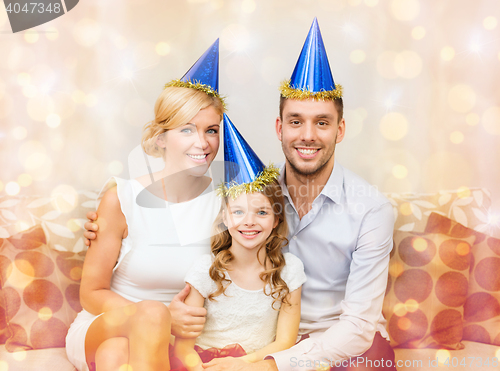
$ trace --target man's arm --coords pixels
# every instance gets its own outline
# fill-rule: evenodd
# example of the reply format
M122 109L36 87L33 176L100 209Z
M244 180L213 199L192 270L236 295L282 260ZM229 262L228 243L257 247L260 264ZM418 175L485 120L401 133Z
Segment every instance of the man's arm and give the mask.
M318 369L321 361L335 362L361 355L371 346L381 314L387 282L390 253L393 244L392 240L394 220L392 207L388 202L370 211L366 214L362 222L356 248L352 255L349 275L347 280L345 297L341 304L342 312L337 322L320 336L304 340L292 348L272 355L280 371L305 370Z

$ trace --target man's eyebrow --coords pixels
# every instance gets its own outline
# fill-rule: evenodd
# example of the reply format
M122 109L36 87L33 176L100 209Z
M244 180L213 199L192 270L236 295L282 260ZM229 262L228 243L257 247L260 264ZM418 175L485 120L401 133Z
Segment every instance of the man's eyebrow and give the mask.
M292 113L288 113L286 116L287 118L290 117L299 117L303 116L299 113L290 112Z
M333 115L329 114L320 114L316 116L318 118L333 119Z

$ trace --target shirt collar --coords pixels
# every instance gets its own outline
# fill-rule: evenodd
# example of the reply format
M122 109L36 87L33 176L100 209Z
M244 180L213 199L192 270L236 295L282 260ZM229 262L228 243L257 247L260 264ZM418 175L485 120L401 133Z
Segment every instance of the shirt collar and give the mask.
M335 159L334 167L330 176L325 186L320 194L321 194L329 198L334 202L338 204L341 202L342 195L344 187L344 173L343 168ZM278 180L283 192L284 196L290 199L289 193L285 183L285 163L283 163L279 166L280 174Z

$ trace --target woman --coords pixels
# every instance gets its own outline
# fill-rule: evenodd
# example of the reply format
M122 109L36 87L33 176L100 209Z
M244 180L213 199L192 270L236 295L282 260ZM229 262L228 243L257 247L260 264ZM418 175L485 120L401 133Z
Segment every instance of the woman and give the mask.
M100 369L104 370L117 369L126 363L134 370L168 370L170 335L180 331L187 321L180 318L183 314L172 301L174 297L184 286L183 279L195 254L209 253L209 245L205 240L183 246L182 237L176 233L176 224L182 216L203 208L214 199L209 192L211 179L204 175L217 153L219 145L219 125L225 107L215 88L197 82L191 83L183 78L172 83L162 92L155 105L155 119L145 127L142 140L143 149L147 154L164 157L165 166L162 171L140 178L131 180L115 179L113 185L105 192L97 211L99 218L96 222L100 231L86 255L80 291L80 297L83 308L68 332L66 349L70 360L79 370ZM189 75L202 59L206 57L206 52L185 76ZM208 51L218 50L218 41ZM206 220L209 228L215 215ZM148 197L148 208L141 200ZM203 318L198 326L201 332Z

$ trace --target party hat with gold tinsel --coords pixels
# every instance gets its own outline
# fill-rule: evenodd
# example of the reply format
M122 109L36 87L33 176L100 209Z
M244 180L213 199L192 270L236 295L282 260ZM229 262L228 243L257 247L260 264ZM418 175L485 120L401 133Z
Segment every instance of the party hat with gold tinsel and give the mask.
M219 193L225 197L229 196L234 199L243 193L250 193L260 191L267 185L278 178L279 170L272 165L265 167L264 165L230 120L228 116L224 114L223 122L224 140L224 183L219 188Z
M329 64L318 23L315 17L290 80L284 81L280 88L281 96L286 98L303 100L304 99L337 99L342 97L342 87L339 85L335 85Z
M219 68L219 39L217 39L205 52L185 74L181 79L172 80L164 86L167 87L171 86L192 88L200 90L212 96L220 98L223 102L223 98L219 94L218 82Z

